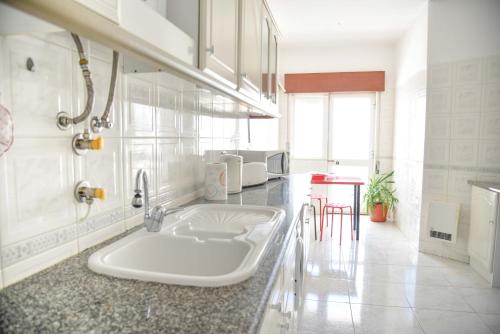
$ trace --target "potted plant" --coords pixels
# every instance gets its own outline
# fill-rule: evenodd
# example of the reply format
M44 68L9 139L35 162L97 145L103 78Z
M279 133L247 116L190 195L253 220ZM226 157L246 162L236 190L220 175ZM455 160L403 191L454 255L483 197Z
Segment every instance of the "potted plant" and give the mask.
M385 222L386 220L388 211L391 210L398 201L397 197L394 195L395 191L392 186L394 183L393 179L394 171L392 171L385 174L377 175L371 178L365 194L364 195L363 199L370 216L371 222Z

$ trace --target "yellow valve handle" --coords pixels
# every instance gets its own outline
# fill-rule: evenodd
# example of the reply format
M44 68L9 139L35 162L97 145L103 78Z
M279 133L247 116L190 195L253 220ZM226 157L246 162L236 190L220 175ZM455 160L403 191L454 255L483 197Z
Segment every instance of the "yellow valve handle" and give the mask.
M101 188L95 188L94 193L95 198L99 199L103 201L106 200L106 194L105 189Z
M100 136L90 141L90 143L89 148L93 150L101 150L104 146L104 141L102 137Z

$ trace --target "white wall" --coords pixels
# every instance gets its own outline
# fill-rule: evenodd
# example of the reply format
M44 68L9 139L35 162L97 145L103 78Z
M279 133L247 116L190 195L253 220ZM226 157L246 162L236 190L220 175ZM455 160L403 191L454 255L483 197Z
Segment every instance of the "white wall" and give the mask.
M420 216L422 195L423 149L425 126L425 105L426 83L427 53L427 7L424 7L412 25L399 40L395 47L395 79L396 85L395 89L394 158L393 164L395 172L396 194L399 199L399 203L396 207L394 214L394 221L411 242L417 246L420 226Z
M289 73L339 72L354 71L385 71L386 85L386 91L380 94L380 130L378 158L381 162L381 170L390 170L392 166L392 139L394 92L394 59L393 44L365 44L361 45L351 44L343 44L341 45L294 47L283 47L280 51L280 70L282 74ZM292 162L292 171L300 172L304 171L317 170L325 164L318 161ZM284 130L282 125L280 131Z
M424 251L464 261L468 261L467 246L470 216L470 201L471 187L467 184L467 180L492 180L500 181L500 132L498 131L500 122L500 39L498 33L500 29L500 0L440 0L429 2L428 99L426 126L423 189L422 220L420 238L420 248ZM427 208L431 201L442 201L460 204L461 210L456 245L428 239Z
M282 74L289 73L341 72L354 71L373 71L380 70L386 72L386 88L392 89L394 85L394 57L392 44L372 44L360 45L341 44L341 45L323 46L289 47L285 46L280 49L280 70Z

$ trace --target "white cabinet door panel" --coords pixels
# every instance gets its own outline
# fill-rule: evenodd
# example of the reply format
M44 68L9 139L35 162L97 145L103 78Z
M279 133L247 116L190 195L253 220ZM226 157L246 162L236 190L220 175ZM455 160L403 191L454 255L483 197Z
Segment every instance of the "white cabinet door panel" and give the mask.
M200 69L223 81L231 87L236 88L237 79L238 15L238 0L208 0L200 2Z
M492 272L495 231L498 197L497 193L476 187L473 187L472 191L471 208L471 220L469 238L469 254L482 264L488 272Z
M261 40L262 36L262 2L259 0L240 0L241 12L241 26L240 43L241 47L240 52L240 90L244 93L258 100L260 99L260 92L262 76L261 75L261 52L262 44Z

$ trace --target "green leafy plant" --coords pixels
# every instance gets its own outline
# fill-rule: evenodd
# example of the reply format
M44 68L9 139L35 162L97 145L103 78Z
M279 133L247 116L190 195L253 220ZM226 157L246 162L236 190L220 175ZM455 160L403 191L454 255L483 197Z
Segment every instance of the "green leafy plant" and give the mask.
M393 181L394 171L392 171L385 174L377 175L371 178L365 194L364 195L363 199L366 206L369 210L377 204L381 204L391 210L398 201L398 199L395 195L395 190L393 186L395 182Z

